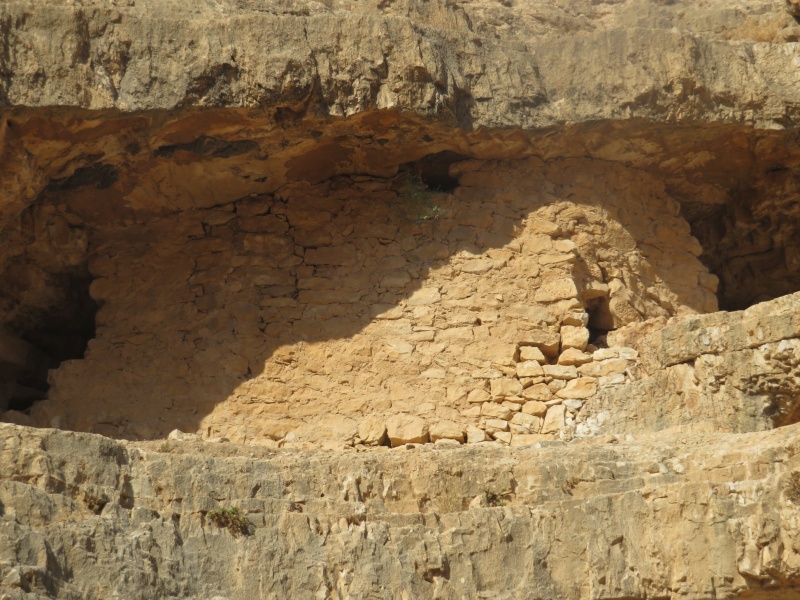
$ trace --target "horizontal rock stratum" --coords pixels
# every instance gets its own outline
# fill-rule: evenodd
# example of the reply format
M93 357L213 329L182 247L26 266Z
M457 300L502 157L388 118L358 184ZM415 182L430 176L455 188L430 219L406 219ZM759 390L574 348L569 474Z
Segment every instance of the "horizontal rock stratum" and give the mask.
M398 598L795 598L800 575L797 508L800 501L797 425L759 434L654 437L632 441L606 439L577 444L552 442L525 449L490 449L425 446L410 450L335 453L262 450L253 447L171 441L129 445L92 435L0 425L0 500L3 506L2 591L12 598L55 596L65 598ZM222 509L244 521L241 532L212 521Z
M215 0L201 3L164 0L11 0L0 4L0 600L63 599L494 598L548 600L800 598L800 468L795 457L800 441L800 19L795 1L658 0Z

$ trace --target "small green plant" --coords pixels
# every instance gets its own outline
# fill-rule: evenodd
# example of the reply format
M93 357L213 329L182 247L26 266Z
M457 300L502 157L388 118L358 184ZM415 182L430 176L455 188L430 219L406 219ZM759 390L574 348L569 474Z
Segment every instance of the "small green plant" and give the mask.
M511 491L493 492L488 490L485 492L487 505L491 507L497 507L504 506L510 501L512 493Z
M800 471L795 471L788 477L784 492L787 498L794 504L800 504Z
M418 223L438 219L441 214L441 207L434 202L436 191L428 187L419 176L408 173L401 181L401 187L399 191L399 197L404 217L409 220Z
M233 507L223 508L208 512L208 517L211 522L218 527L227 528L230 533L234 535L246 535L250 533L250 524L240 513L238 508Z

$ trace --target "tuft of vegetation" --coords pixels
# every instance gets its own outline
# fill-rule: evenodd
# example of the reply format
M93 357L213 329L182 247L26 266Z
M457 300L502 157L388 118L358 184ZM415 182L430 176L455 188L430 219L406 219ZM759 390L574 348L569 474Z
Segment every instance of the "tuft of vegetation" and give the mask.
M493 492L487 490L485 493L487 505L491 507L497 507L504 506L511 500L512 492L508 490L500 492Z
M794 504L800 505L800 471L796 471L791 473L787 480L784 490L785 497Z
M409 173L402 179L399 194L399 199L404 217L410 221L418 223L439 219L442 207L435 203L436 190L428 187L419 176Z
M211 522L218 527L227 529L232 535L248 535L250 532L250 524L241 514L237 508L233 507L224 507L208 513L208 517Z

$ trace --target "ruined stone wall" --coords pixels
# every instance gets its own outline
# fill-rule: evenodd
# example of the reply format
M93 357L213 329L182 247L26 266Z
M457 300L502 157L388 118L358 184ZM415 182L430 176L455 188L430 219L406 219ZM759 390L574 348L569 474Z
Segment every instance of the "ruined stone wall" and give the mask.
M557 437L573 424L570 415L607 383L633 377L636 352L597 351L589 339L625 324L655 317L714 311L716 280L696 258L701 252L676 204L657 180L638 171L596 160L516 161L464 161L449 167L459 184L452 193L431 190L411 173L392 179L341 177L322 183L289 185L273 196L256 195L210 209L182 211L143 225L100 230L93 239L91 296L99 305L96 334L83 360L67 361L50 374L49 400L34 409L34 423L137 439L163 437L173 429L242 442L383 444L387 422L393 443L444 438L522 442L529 433Z

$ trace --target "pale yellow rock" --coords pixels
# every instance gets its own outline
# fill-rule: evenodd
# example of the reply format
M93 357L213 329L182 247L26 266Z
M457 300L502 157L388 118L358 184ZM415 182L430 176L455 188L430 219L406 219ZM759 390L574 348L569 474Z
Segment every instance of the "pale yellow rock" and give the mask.
M481 405L481 415L489 418L506 420L507 421L511 419L514 412L513 410L506 406L492 402L488 402Z
M544 365L543 370L546 376L556 379L565 380L574 379L578 377L578 371L575 366L561 365Z
M499 419L487 419L485 422L485 432L492 434L499 431L506 431L510 428L507 420Z
M544 402L538 401L531 401L522 406L522 411L523 413L543 418L546 415L548 407Z
M540 363L534 360L530 360L524 362L518 363L516 367L516 374L518 378L527 377L535 377L542 376L544 372Z
M592 355L586 353L576 348L568 348L560 354L557 362L559 365L570 366L579 366L591 362L593 359Z
M523 390L522 397L528 400L535 401L544 401L552 399L552 393L546 384L540 383L541 384L536 384Z
M546 363L547 359L539 348L535 346L523 346L519 349L520 361L535 361L541 364Z
M562 279L553 279L543 281L541 285L536 291L533 298L538 302L553 302L564 299L568 299L576 297L578 292L574 282L571 278L566 278Z
M446 439L455 440L461 443L465 442L465 434L463 426L448 420L444 420L436 423L430 427L430 440L436 442L437 440Z
M473 404L477 404L490 401L492 396L486 390L482 389L475 389L470 391L467 397L467 402Z
M429 441L429 430L427 422L421 418L413 415L403 414L391 415L386 420L386 424L387 434L390 442L393 447L409 443L425 443Z
M563 239L559 239L561 240L556 240L553 244L554 249L560 252L567 253L576 251L576 244L571 240Z
M558 355L560 344L560 336L556 333L539 329L525 332L520 332L520 347L532 346L540 350L545 356L554 358ZM532 360L536 360L534 357Z
M589 320L589 315L585 312L572 312L565 315L562 320L562 324L565 325L580 327L587 327Z
M628 360L620 358L612 358L598 362L587 363L579 367L579 372L583 375L593 377L605 377L624 373L628 365Z
M563 430L565 425L565 407L562 405L555 405L548 408L542 427L541 432L543 434L557 433Z
M531 434L514 434L509 445L515 447L520 447L533 445L539 442L553 440L553 435Z
M589 330L583 327L566 326L562 326L560 331L561 337L561 343L562 349L574 348L583 351L586 347L588 343L590 335Z
M523 390L522 384L516 379L509 378L491 379L490 382L490 391L492 397L499 398L510 396L515 396L521 394Z
M413 307L435 304L441 300L441 294L439 288L433 287L423 287L413 293L409 298L406 305Z
M363 444L370 446L375 446L383 444L386 439L386 427L384 419L380 416L376 415L372 415L363 419L358 426L358 436L361 440Z
M466 427L467 441L468 444L473 444L483 442L489 440L488 436L484 430L474 426L470 425Z
M531 414L521 412L515 414L509 423L516 425L521 425L527 428L529 433L538 433L541 428L542 420L539 416L535 416Z
M511 432L501 431L497 431L492 434L495 440L509 446L510 442L511 443L513 435Z
M517 412L521 410L521 405L525 402L517 402L509 400L504 400L500 405L507 408L513 412ZM514 397L512 398L519 399Z
M567 399L585 399L594 395L597 390L597 379L590 377L580 377L580 378L569 381L564 389L556 392L556 396Z

